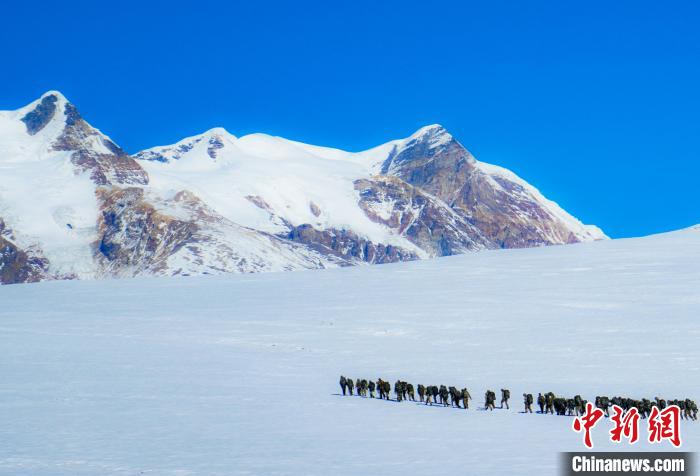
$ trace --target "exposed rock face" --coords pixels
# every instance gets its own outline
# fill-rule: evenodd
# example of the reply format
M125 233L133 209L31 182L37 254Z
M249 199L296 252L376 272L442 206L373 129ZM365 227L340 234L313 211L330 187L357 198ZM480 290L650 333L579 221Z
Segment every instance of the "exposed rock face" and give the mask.
M72 104L66 102L64 111L65 117L65 126L62 133L53 144L54 150L73 152L72 157L73 164L80 169L89 172L92 179L97 185L113 185L117 184L130 185L147 185L149 176L137 162L109 139L87 123Z
M190 241L197 229L196 225L160 213L144 199L144 189L134 187L116 188L97 190L101 205L101 215L98 221L98 229L101 237L96 247L96 257L102 268L110 275L135 275L145 272L160 273L167 265L167 259Z
M44 97L34 110L30 111L21 119L25 124L30 135L34 135L45 127L54 117L56 110L56 103L58 99L55 95L49 95Z
M22 250L13 242L13 234L6 226L3 220L0 218L0 284L10 284L32 282L38 282L51 276L48 270L48 260L42 256L39 250L34 249Z
M383 224L393 230L396 234L403 235L413 243L433 256L444 256L485 249L493 247L492 241L483 236L480 230L467 221L463 216L453 210L440 200L415 187L395 177L376 177L372 179L357 180L354 185L360 193L359 205L372 220Z
M566 214L554 204L543 198L539 192L507 170L478 162L465 148L440 126L433 126L400 148L396 147L382 165L382 172L393 175L441 199L472 224L495 246L503 248L515 248L579 242L605 238L598 230L583 229L574 231L562 216Z
M416 253L393 246L380 243L376 243L364 238L349 230L330 229L318 230L308 224L304 224L295 227L287 234L287 239L304 244L323 255L331 255L340 258L342 264L346 265L363 262L371 264L378 264L419 259Z
M99 189L98 194L102 205L99 226L100 240L95 246L95 255L104 276L172 275L208 274L230 272L254 272L332 267L338 265L340 260L327 258L304 247L287 242L276 237L240 227L220 216L189 191L181 191L168 199L148 195L142 188L130 187L125 188L114 187Z

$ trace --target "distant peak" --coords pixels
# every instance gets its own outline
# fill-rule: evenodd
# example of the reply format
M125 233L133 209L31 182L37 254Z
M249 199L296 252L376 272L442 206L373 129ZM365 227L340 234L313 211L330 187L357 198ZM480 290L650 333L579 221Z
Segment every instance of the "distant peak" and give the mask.
M67 98L59 91L55 90L50 90L41 95L40 100L44 100L46 98L52 97L56 98L57 101L62 102L68 102Z
M422 127L404 141L405 147L408 147L419 144L432 148L447 144L454 139L441 124L433 124Z
M436 134L447 133L446 129L442 125L438 124L430 124L432 125L427 125L417 130L412 136L420 136L428 134Z
M201 135L208 136L212 136L235 137L234 135L228 132L225 128L221 127L215 127L208 130Z

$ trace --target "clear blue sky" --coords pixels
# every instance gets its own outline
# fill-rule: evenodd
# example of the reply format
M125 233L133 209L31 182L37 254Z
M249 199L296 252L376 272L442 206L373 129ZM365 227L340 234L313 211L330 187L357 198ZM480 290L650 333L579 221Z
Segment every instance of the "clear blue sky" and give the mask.
M612 237L636 236L680 228L700 222L700 27L700 5L696 2L620 1L367 2L240 1L154 2L5 2L0 33L0 109L15 109L49 89L60 89L91 121L129 151L170 143L219 125L236 135L263 132L316 144L358 150L408 135L424 124L441 123L481 160L511 168L585 222L598 224Z

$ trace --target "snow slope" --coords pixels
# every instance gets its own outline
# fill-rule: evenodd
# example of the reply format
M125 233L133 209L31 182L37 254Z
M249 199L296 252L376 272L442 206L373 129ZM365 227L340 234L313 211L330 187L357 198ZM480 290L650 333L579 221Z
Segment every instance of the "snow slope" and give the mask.
M135 155L151 177L151 187L163 191L186 189L192 191L227 219L246 227L270 233L286 233L289 223L296 225L309 223L320 229L351 229L374 242L392 244L425 255L421 250L409 241L370 219L358 206L359 195L354 186L354 180L371 175L371 165L382 159L375 159L378 154L364 153L358 158L354 154L334 149L307 145L263 134L253 134L237 138L221 128L215 128L201 135L185 139L173 145L151 149ZM318 215L314 213L312 203L317 207ZM216 149L211 148L211 143L218 144ZM256 199L262 198L263 206Z
M485 252L425 261L332 270L208 277L46 283L0 287L1 351L0 376L0 474L66 475L411 474L557 474L558 451L582 449L581 436L570 431L571 418L521 414L521 393L545 391L592 398L597 394L699 399L700 227L641 239L605 241L567 246ZM337 396L340 373L353 377L403 379L416 383L467 386L481 407L485 389L511 388L513 409L488 413ZM700 423L683 423L684 451L700 450ZM597 450L610 449L605 421L593 435Z
M39 245L58 273L73 274L83 277L91 275L93 265L90 244L97 239L96 221L98 207L89 173L77 173L71 161L71 151L53 150L52 144L62 132L65 125L64 107L67 101L60 93L51 90L32 103L15 111L0 111L0 207L0 216L10 228L15 230L19 246L26 248ZM46 97L52 95L57 97L55 117L42 129L33 135L28 134L21 118L31 111ZM92 145L100 151L105 146L92 139Z

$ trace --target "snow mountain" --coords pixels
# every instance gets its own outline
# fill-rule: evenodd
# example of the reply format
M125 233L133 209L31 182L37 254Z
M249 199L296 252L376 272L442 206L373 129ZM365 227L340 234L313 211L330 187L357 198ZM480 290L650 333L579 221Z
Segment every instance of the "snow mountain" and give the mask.
M92 279L154 275L159 276L257 272L320 268L413 260L489 249L530 247L606 239L600 228L584 225L510 171L478 161L440 125L425 126L411 136L356 153L305 144L263 134L236 137L219 127L172 145L152 148L130 156L111 139L85 121L78 111L61 93L51 90L29 105L14 111L0 112L0 284L59 279Z

